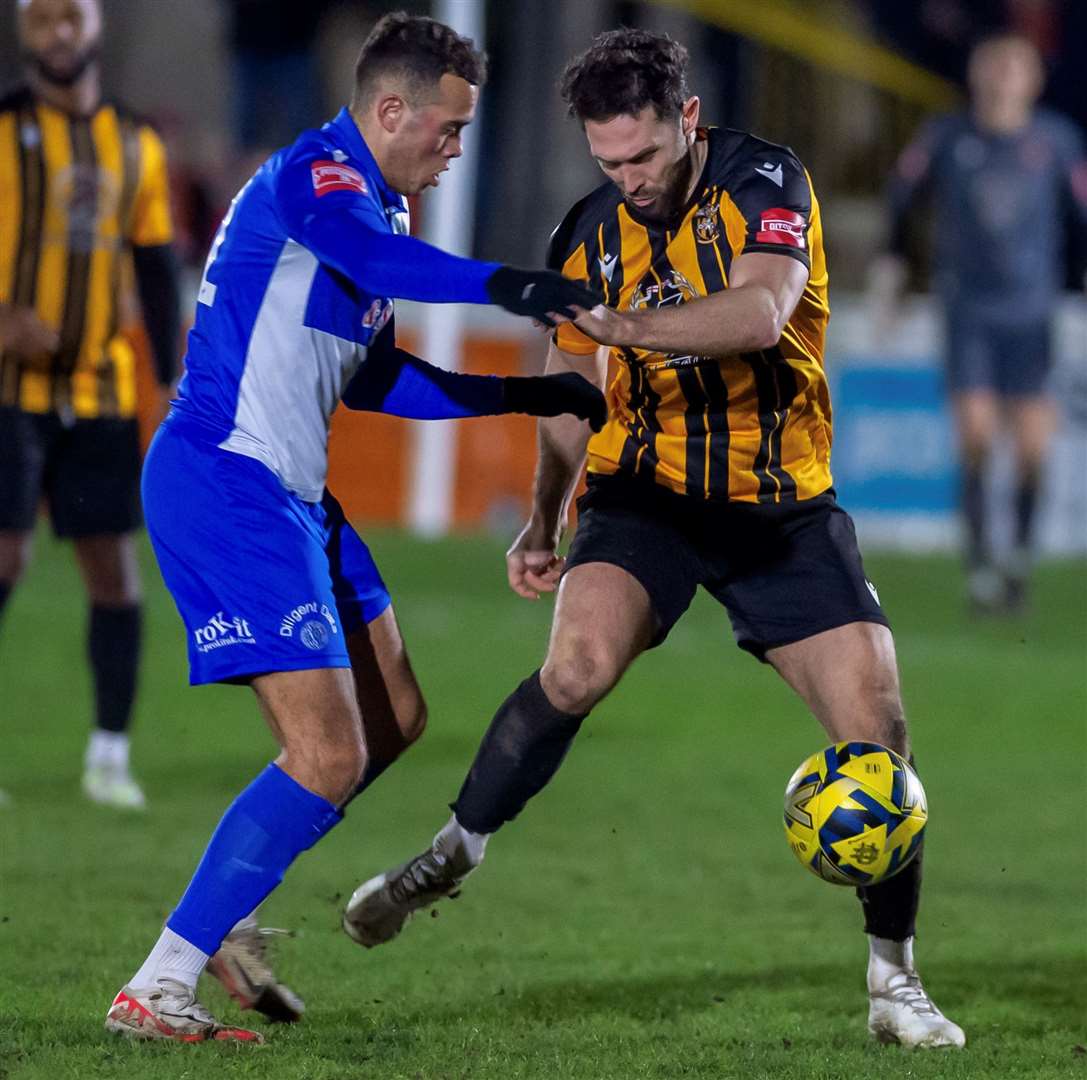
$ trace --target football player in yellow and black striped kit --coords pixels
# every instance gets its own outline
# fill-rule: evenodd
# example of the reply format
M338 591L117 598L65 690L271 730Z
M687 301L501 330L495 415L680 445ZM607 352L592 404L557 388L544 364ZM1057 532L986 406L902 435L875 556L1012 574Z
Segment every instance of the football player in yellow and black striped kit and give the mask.
M563 94L608 182L577 203L552 236L550 264L598 291L604 303L558 324L548 359L549 371L596 369L602 387L610 358L609 421L597 436L571 419L542 420L532 516L506 556L510 586L526 598L559 588L546 662L500 706L453 807L454 816L421 856L360 886L346 911L357 939L373 945L395 936L411 911L448 895L481 860L488 836L518 813L553 775L590 709L608 693L639 654L661 643L701 585L727 609L739 645L775 668L809 706L833 741L870 740L909 754L893 640L874 590L865 577L851 519L835 502L830 467L832 416L822 355L829 307L820 213L809 175L791 151L742 132L699 126L699 100L686 89L686 50L668 38L632 29L603 33L564 73ZM964 1033L932 1004L913 965L913 937L920 885L920 859L886 882L859 890L869 941L869 1029L878 1039L916 1046L962 1046ZM586 457L589 478L567 560L555 553Z
M120 333L123 284L130 259L160 382L166 388L173 380L178 330L177 275L173 255L166 166L162 144L151 128L100 95L98 55L102 20L97 0L21 0L15 5L27 83L0 101L0 611L27 563L38 504L45 497L56 535L72 540L89 597L88 652L94 678L96 714L85 763L83 790L93 800L135 810L144 799L128 768L128 734L135 692L140 640L140 590L132 533L139 524L139 453L133 349Z

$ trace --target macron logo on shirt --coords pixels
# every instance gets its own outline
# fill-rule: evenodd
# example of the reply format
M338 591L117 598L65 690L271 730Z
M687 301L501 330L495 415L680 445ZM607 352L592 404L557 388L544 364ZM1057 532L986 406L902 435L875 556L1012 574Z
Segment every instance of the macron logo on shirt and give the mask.
M311 163L311 176L316 196L321 197L330 193L340 191L351 191L365 195L369 193L364 177L356 170L348 165L329 160L318 160Z

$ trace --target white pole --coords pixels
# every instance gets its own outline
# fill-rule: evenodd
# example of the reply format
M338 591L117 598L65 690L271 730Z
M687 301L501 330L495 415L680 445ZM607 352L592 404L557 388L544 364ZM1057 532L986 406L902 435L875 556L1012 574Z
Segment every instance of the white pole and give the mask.
M451 524L456 466L456 421L426 421L413 424L412 441L412 462L408 500L408 523L417 535L436 537L447 533ZM474 225L474 204L478 155L478 133L476 123L466 127L462 157L443 176L438 188L426 197L425 239L444 250L460 255L469 255ZM423 307L421 356L429 362L453 371L462 368L464 313L460 304L430 304ZM485 34L484 0L435 0L434 17L482 46Z

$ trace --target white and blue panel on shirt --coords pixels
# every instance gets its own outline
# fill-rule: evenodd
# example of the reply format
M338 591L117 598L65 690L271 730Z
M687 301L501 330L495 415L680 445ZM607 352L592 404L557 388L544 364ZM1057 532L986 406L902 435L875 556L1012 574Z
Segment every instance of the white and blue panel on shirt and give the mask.
M265 463L289 490L311 502L319 502L326 482L328 423L342 392L365 359L369 345L393 312L390 299L353 283L349 263L366 255L346 226L362 225L362 235L389 238L408 229L405 200L388 188L349 116L345 114L270 158L239 193L219 229L205 267L176 408L214 425L221 446Z

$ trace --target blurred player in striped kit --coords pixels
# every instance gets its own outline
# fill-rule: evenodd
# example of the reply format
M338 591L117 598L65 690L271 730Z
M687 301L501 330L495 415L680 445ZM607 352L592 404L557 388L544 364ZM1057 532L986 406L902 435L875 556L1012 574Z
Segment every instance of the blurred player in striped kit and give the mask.
M136 412L135 356L120 328L125 263L131 259L160 385L168 389L175 373L178 326L177 288L165 155L156 132L122 106L101 97L99 59L102 19L98 0L19 0L15 8L26 81L0 101L0 492L0 612L27 564L39 502L45 497L56 536L72 540L90 603L87 645L95 692L95 723L86 754L83 791L96 802L127 809L142 809L145 797L128 768L128 748L140 653L141 595L133 535L140 522L139 483L140 451Z

